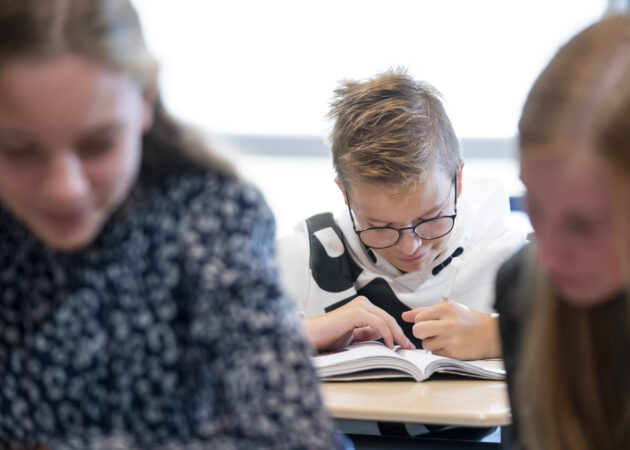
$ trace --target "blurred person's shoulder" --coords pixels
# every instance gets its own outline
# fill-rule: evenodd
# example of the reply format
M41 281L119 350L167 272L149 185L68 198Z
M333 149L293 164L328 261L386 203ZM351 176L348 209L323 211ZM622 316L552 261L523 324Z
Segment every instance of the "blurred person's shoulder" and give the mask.
M153 195L160 204L170 208L175 212L185 215L204 213L230 217L240 214L245 214L242 220L247 220L249 215L262 216L269 219L273 216L260 190L254 185L241 179L237 176L220 170L199 168L175 171L167 176L156 188Z
M513 255L502 264L498 271L496 279L496 298L495 309L501 314L520 317L526 314L530 307L532 296L531 294L535 284L534 271L534 266L532 261L534 248L532 243L527 243Z

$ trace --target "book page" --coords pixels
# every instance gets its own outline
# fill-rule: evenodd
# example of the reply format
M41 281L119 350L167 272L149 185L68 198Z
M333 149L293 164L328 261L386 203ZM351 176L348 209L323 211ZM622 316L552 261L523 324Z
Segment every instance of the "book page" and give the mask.
M320 353L312 358L315 367L321 367L342 364L367 358L381 357L398 359L402 359L398 352L402 351L399 346L395 346L394 349L390 349L380 342L374 341L366 341L358 343L333 351Z
M372 379L378 378L378 374L382 371L385 378L393 377L392 370L411 376L418 381L422 381L435 372L449 373L488 379L503 379L505 375L502 360L461 361L432 354L430 351L420 349L412 350L404 350L397 346L393 349L389 349L382 343L375 341L366 341L349 346L336 351L325 353L312 357L312 362L317 371L319 376L324 378L333 377L337 379L342 375L353 374L353 377L342 377L346 379L359 379L365 377Z
M436 372L447 373L469 376L478 378L500 380L505 378L505 371L502 359L482 360L475 360L465 361L444 357L434 355L430 352L422 350L417 350L413 351L404 351L401 355L417 364L424 365L427 377Z
M360 372L379 369L391 369L398 370L411 376L416 379L423 379L423 372L400 355L401 349L397 346L393 349L387 348L384 344L374 341L367 341L352 345L336 351L318 355L312 358L312 362L320 377L327 377L337 375Z
M400 356L406 359L424 371L429 364L434 361L444 359L449 359L444 357L434 355L430 351L422 349L408 350L401 349L399 352Z

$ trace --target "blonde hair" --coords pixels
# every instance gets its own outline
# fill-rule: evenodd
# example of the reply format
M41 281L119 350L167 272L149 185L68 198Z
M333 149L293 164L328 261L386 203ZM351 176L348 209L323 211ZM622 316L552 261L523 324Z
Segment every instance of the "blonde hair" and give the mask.
M35 0L3 0L0 10L0 65L16 58L29 58L40 59L52 57L68 52L83 56L111 69L129 74L144 87L155 80L158 68L157 63L148 51L144 41L136 12L127 0L92 1L88 0L50 0L43 2Z
M542 274L538 274L533 313L525 331L519 372L516 376L516 397L521 408L518 412L523 438L530 449L609 449L626 448L630 443L630 309L628 290L620 297L591 308L576 308L559 299ZM630 16L617 16L594 24L570 40L555 56L536 81L525 103L519 126L521 159L562 147L555 144L586 143L586 151L592 151L609 169L614 184L627 192L630 182ZM616 233L623 246L620 251L621 264L627 266L628 205L621 198L617 200L618 207Z
M450 178L455 173L461 158L459 143L442 103L440 93L428 83L416 81L401 70L389 71L363 82L349 80L343 81L336 90L328 117L335 120L330 139L334 166L338 179L344 184L359 181L406 187L420 184L439 166Z
M2 0L0 7L0 69L6 64L18 59L44 60L68 53L80 56L112 70L128 75L144 89L155 87L158 65L146 46L138 16L129 0ZM152 127L143 136L143 157L140 177L152 181L157 181L174 169L199 167L214 168L225 173L232 173L227 165L212 155L199 135L169 116L157 94Z

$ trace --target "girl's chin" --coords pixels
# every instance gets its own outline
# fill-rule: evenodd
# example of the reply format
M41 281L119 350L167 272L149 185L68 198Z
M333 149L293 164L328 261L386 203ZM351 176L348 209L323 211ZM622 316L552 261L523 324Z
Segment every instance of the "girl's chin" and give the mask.
M608 301L617 293L621 290L621 286L617 289L611 289L607 290L601 289L597 289L586 287L582 289L574 285L560 285L556 284L556 289L561 296L564 302L576 308L588 308L600 305Z
M47 224L36 228L34 232L46 245L55 250L63 252L70 252L77 251L89 245L95 239L101 228L101 222L97 220L86 220L80 222L63 226Z

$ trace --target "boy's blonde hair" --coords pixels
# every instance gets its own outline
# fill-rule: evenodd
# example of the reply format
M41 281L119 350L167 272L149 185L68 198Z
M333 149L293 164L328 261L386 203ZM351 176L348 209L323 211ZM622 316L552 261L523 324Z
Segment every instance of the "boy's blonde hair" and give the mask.
M358 181L406 187L422 184L438 167L450 177L455 173L461 159L459 143L442 103L440 93L429 84L414 80L402 70L385 72L364 82L345 80L336 90L328 117L335 121L330 137L334 168L338 178L344 185Z

